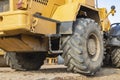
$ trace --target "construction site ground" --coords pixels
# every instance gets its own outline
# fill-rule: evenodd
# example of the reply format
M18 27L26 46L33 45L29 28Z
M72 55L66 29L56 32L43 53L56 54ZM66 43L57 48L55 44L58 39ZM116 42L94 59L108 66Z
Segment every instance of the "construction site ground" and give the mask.
M63 65L43 65L41 69L37 71L16 71L12 69L11 69L8 67L1 67L0 70L0 80L120 80L120 69L107 67L102 68L95 76L86 76L76 73L72 73L67 71L65 66Z

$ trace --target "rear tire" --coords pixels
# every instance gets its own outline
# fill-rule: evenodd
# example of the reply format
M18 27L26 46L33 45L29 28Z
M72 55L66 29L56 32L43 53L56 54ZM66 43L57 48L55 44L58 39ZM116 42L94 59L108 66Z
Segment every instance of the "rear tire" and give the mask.
M113 66L119 68L120 68L120 48L116 48L112 51L111 56L111 58Z
M62 43L63 53L62 57L64 58L65 64L67 66L67 70L70 71L72 71L88 75L94 75L100 68L102 64L103 60L103 42L101 33L100 28L97 23L93 22L95 21L91 19L85 19L81 18L83 19L79 19L75 22L73 27L75 28L73 35L69 36L63 38Z
M12 69L19 70L36 70L40 69L40 68L44 63L44 59L45 61L46 55L45 54L37 53L6 53L5 56L6 62Z

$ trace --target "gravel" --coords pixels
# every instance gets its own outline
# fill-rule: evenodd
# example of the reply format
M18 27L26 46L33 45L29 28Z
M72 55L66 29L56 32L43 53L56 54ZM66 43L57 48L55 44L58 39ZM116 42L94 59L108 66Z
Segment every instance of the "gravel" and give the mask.
M44 65L40 70L36 71L16 71L12 69L11 69L8 67L1 67L0 70L0 80L120 80L120 69L110 68L103 68L94 76L86 76L76 73L72 73L67 71L65 66L61 65Z

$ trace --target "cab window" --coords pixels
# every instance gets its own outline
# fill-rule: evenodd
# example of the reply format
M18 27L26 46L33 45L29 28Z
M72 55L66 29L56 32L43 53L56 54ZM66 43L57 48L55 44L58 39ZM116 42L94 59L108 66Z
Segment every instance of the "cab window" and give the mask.
M9 0L0 0L0 12L4 12L9 11Z

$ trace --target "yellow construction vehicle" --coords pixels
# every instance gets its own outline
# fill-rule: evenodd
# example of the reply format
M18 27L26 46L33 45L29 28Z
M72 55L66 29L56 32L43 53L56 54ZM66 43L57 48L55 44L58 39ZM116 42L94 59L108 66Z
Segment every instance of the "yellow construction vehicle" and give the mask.
M0 6L2 6L0 10L0 48L6 51L5 58L8 65L12 68L18 70L36 70L40 68L43 64L44 61L46 57L55 57L61 54L64 59L66 67L67 65L67 70L76 72L88 75L93 75L100 69L103 62L103 57L104 53L103 51L104 47L103 40L104 32L108 32L110 29L110 23L107 17L111 12L113 15L115 11L115 9L116 8L112 7L110 13L108 13L107 13L105 8L95 8L95 4L94 0L0 0Z

